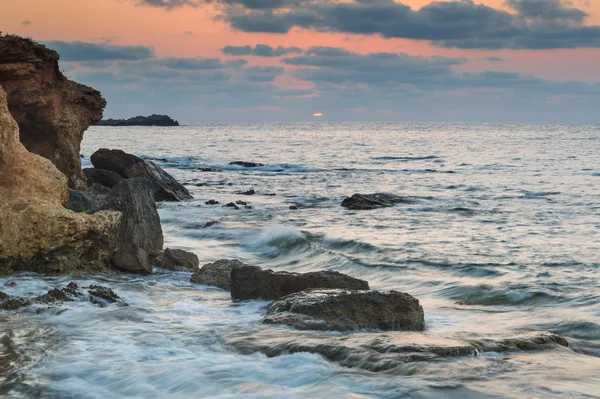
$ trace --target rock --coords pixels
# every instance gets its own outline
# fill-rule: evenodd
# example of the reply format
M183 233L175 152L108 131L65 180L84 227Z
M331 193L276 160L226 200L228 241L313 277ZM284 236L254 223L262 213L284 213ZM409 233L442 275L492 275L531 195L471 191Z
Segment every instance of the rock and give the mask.
M143 161L145 162L136 163L125 170L125 176L128 178L142 177L150 181L154 191L154 197L156 201L179 201L193 198L185 187L179 183L169 174L153 162L149 161Z
M235 203L238 205L242 205L244 206L248 205L247 202L241 201L242 200L237 200Z
M142 159L136 156L117 149L114 150L103 148L98 150L91 155L91 161L95 168L107 170L117 173L125 178L126 177L125 171L130 167L138 163L144 162Z
M253 168L266 166L264 164L251 162L239 161L233 161L235 162L230 162L229 165L235 165L242 166L248 168Z
M117 294L109 288L95 285L80 288L76 283L71 282L65 288L59 289L53 289L42 295L33 298L11 297L0 297L0 310L15 310L19 308L26 307L33 305L50 305L63 302L72 302L77 300L86 299L93 304L104 307L110 304L117 303L121 305L126 305Z
M239 260L232 260L222 259L212 263L206 264L200 269L195 271L191 277L191 282L208 285L212 285L227 290L231 289L231 274L233 269L240 267L247 266Z
M409 198L385 193L377 193L373 194L354 194L353 196L345 198L342 203L342 206L352 210L368 210L392 206L399 203L404 203L406 204L415 203L415 201Z
M249 205L245 205L245 209L253 209L253 207Z
M208 205L214 205L219 204L219 201L213 200L208 200L210 201L206 201L205 204Z
M505 338L492 338L475 340L471 340L470 343L480 351L483 352L512 352L534 350L538 350L546 346L557 345L567 347L569 346L568 342L564 337L548 332L543 332L539 333L528 333L516 336Z
M267 309L267 316L263 323L272 324L285 324L301 329L313 329L317 327L322 330L345 331L352 331L364 329L390 330L397 331L421 331L425 329L424 312L417 299L408 294L395 291L380 292L374 291L354 291L335 289L312 289L289 295L273 302ZM237 269L232 272L232 283L235 288L235 277ZM306 315L313 319L307 319Z
M269 193L264 195L268 196L277 196L277 194L275 193Z
M271 300L280 298L286 295L299 292L311 288L335 288L355 290L368 290L370 285L365 281L351 277L338 272L330 271L325 271L311 272L302 274L285 272L275 272L271 270L264 270L256 266L245 266L240 268L236 268L232 273L232 298L236 300L259 299Z
M94 214L76 213L63 207L69 198L67 178L50 160L29 152L19 140L19 128L8 109L6 93L0 87L0 199L0 274L8 274L18 271L29 271L48 274L81 271L106 271L121 218L121 212L103 211ZM0 80L4 81L9 73L14 73L18 65L6 65L7 57L16 57L6 52L4 36L0 40ZM78 127L83 126L80 116L84 103L69 108ZM24 51L30 48L39 50L41 58L49 50L24 41ZM56 93L51 103L58 106L62 98L72 99L71 95ZM57 85L66 85L63 89L83 90L77 85L63 82ZM42 112L45 106L32 104L32 112ZM48 132L56 132L57 125L47 122ZM17 99L23 94L13 86L13 94ZM38 77L30 76L31 84L38 83ZM25 91L40 100L40 93ZM29 69L23 66L22 74L30 74ZM45 93L51 89L45 86L38 89ZM78 146L74 156L79 160ZM77 181L77 176L73 174L71 182ZM20 114L23 122L28 114ZM51 82L51 77L39 73ZM68 134L75 134L74 126ZM64 122L60 122L60 126L65 127Z
M244 195L248 195L248 196L253 195L257 194L256 193L254 189L251 189L247 191L239 191L235 193L237 194Z
M297 205L290 205L289 208L291 210L297 210L299 209Z
M85 189L85 178L81 170L80 145L84 133L89 126L101 119L106 102L97 90L68 80L59 69L59 54L29 39L9 35L0 37L0 84L8 94L8 108L19 126L21 143L31 152L48 159L67 177L69 186L76 189Z
M197 270L199 263L198 257L193 253L178 249L167 248L158 256L154 262L155 266L163 269L179 271L184 270L188 270L192 271Z
M239 208L235 203L231 202L223 206L226 207L231 207L229 208L239 209Z
M122 180L125 178L118 173L108 170L96 168L86 168L82 170L84 174L87 178L89 184L97 183L105 187L112 188Z
M153 114L149 116L138 116L127 119L108 119L99 121L96 125L99 126L163 126L179 126L179 123L175 120L166 115Z
M9 298L9 295L5 294L5 293L0 291L0 301L1 301L5 300Z
M114 187L110 195L102 205L102 209L119 210L123 216L119 227L117 243L110 263L117 269L135 273L152 273L152 260L162 253L163 237L160 221L150 184L146 179L138 178L124 179Z
M218 169L203 167L205 168L201 168L197 169L198 171L203 172L220 172L220 170L216 170Z
M206 223L202 228L208 228L214 225L219 224L221 223L218 221L210 221Z
M89 214L95 213L102 209L102 201L97 197L85 192L71 189L69 189L69 199L66 205L65 203L65 208L71 210L75 212L85 212Z

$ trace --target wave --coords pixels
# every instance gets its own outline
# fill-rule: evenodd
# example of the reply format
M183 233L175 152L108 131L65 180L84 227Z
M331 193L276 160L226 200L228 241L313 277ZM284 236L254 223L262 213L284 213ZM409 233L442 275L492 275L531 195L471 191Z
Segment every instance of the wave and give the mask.
M288 250L301 246L309 245L307 237L305 234L291 227L283 226L275 226L263 231L262 231L257 235L247 239L244 241L244 245L267 255L275 257Z
M408 162L409 161L429 160L433 160L440 159L440 157L432 155L428 155L430 156L386 156L374 157L370 159L377 160L395 160Z

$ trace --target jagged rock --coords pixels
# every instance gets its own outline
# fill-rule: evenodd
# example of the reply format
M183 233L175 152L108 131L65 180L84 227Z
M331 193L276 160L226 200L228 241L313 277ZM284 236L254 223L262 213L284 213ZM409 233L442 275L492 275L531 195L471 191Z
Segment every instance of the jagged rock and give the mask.
M75 282L70 282L65 288L59 289L53 289L42 295L33 298L11 297L0 297L0 310L12 310L33 305L49 305L64 302L72 302L78 300L87 299L88 301L101 307L114 303L124 305L124 303L118 295L110 288L94 285L86 287L79 287Z
M143 159L136 156L117 149L111 150L112 149L101 148L92 154L90 159L95 168L107 170L117 173L124 177L127 177L125 172L130 167L138 163L144 162Z
M185 187L179 183L170 175L156 164L150 161L143 161L145 162L136 163L125 170L125 176L128 178L142 177L147 179L151 184L154 191L154 197L156 201L179 201L193 198Z
M286 295L296 293L311 288L335 288L355 290L369 290L368 282L348 276L338 272L330 271L323 271L304 273L275 272L271 270L264 270L256 266L243 266L245 267L235 268L232 272L232 298L236 300L259 299L271 300L280 298Z
M102 120L97 123L97 126L163 126L179 126L178 121L174 120L166 115L153 114L149 116L140 116L134 117L127 119L112 119Z
M221 223L218 221L210 221L206 223L205 223L203 227L201 228L208 228L214 225L219 224Z
M192 271L197 270L199 263L198 257L193 253L177 249L166 248L154 261L155 266L163 269L180 271L181 270L188 270Z
M87 178L89 184L97 183L105 187L112 188L122 180L125 178L118 173L108 170L96 168L84 168L83 172Z
M380 292L374 291L354 291L335 289L312 289L289 295L273 302L267 309L267 316L263 322L267 324L283 324L292 326L299 329L312 329L342 331L351 331L365 329L369 329L401 331L421 331L425 329L424 312L417 299L408 294L395 291ZM233 277L238 269L232 271Z
M239 200L238 200L234 203L238 205L242 205L244 206L248 205L247 202Z
M233 161L235 162L230 162L229 165L236 165L245 167L249 168L253 168L265 166L264 164L252 162L238 161Z
M149 183L146 179L138 178L124 180L117 184L103 204L101 208L120 211L123 216L119 228L115 250L112 257L111 263L115 268L129 272L138 273L152 273L152 260L161 254L163 245L163 235L160 220Z
M245 264L238 260L232 260L222 259L212 263L206 264L201 268L193 273L191 277L191 282L208 285L212 285L227 290L231 289L231 274L233 269L236 268L246 266Z
M391 207L396 204L401 203L410 204L416 202L410 198L384 193L376 193L374 194L355 194L344 199L341 205L351 210L368 210L386 207Z
M93 214L75 213L63 207L68 199L67 179L50 160L29 152L19 140L19 128L8 109L6 92L0 87L0 199L0 274L7 274L17 271L31 271L43 273L71 272L81 270L95 271L106 270L121 217L120 212L104 211ZM0 44L0 76L5 80L7 71L16 71L18 64L7 69L6 50ZM41 46L26 44L27 49L30 45L43 56L47 50ZM71 109L74 119L81 123L78 106ZM21 64L22 73L29 74L30 70ZM20 94L13 86L13 93L17 98ZM81 90L78 85L74 84L73 90ZM38 77L30 77L35 84ZM57 127L49 124L49 131ZM45 86L39 90L51 90ZM32 93L40 101L39 94ZM79 159L78 147L75 158Z
M213 200L208 200L210 201L206 201L205 204L208 205L214 205L219 204L219 201Z
M19 126L21 143L31 152L49 159L68 179L69 186L76 189L85 189L85 178L81 170L80 145L85 130L92 124L100 120L106 103L98 91L67 79L60 70L58 64L59 56L57 52L33 41L15 36L0 36L0 84L8 94L8 108Z
M250 196L251 195L255 195L256 193L257 192L253 189L249 189L251 190L243 191L239 191L235 193L237 194Z
M240 209L239 208L235 203L231 202L223 206L223 207L227 207L236 209Z

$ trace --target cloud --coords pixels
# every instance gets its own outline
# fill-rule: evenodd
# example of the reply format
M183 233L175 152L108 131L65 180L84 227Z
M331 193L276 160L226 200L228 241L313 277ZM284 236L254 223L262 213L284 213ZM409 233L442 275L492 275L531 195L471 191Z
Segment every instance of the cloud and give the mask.
M21 25L28 26L32 25L31 21L27 20L25 20L21 23L23 24Z
M235 29L246 32L287 33L295 27L324 32L335 32L365 35L377 35L386 38L402 38L428 41L440 47L474 49L534 49L600 47L600 26L586 26L583 22L587 15L584 11L567 5L559 0L508 0L507 4L514 12L495 8L469 0L453 1L434 1L418 9L390 0L321 0L290 2L280 1L267 1L262 8L248 5L244 0L235 1L236 6L232 6L233 0L220 0L225 6L221 17Z
M301 48L293 46L291 47L285 47L279 46L275 48L265 44L257 44L254 48L250 45L242 46L226 46L221 49L222 54L237 56L243 56L250 55L262 57L277 57L290 54L304 52Z
M487 61L492 62L503 62L504 60L505 59L498 57L493 56L489 57L485 57L481 59Z
M98 61L121 60L140 60L152 58L155 54L153 48L142 46L124 46L114 45L107 43L91 43L76 41L71 42L57 41L47 41L42 43L55 50L59 53L62 61Z
M228 65L224 64L220 59L216 58L180 58L170 57L168 58L164 58L156 62L159 63L158 64L170 69L181 70L199 70L222 69L227 67Z
M247 79L252 82L272 82L278 75L282 75L285 71L283 67L265 66L255 66L244 69L245 73Z

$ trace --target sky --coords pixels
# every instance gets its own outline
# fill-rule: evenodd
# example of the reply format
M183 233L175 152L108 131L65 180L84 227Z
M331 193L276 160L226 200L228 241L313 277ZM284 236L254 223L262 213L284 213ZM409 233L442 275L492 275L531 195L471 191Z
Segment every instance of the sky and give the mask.
M104 117L121 118L162 112L184 122L232 121L599 121L600 115L600 0L208 0L0 0L0 31L30 37L60 52L62 70L70 78L100 90L108 102Z

